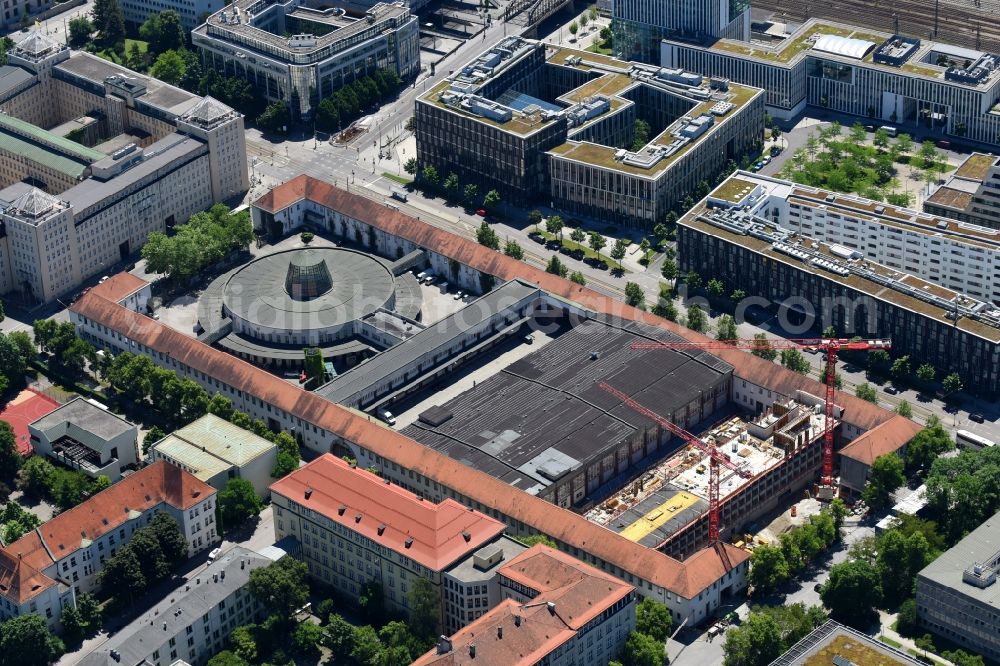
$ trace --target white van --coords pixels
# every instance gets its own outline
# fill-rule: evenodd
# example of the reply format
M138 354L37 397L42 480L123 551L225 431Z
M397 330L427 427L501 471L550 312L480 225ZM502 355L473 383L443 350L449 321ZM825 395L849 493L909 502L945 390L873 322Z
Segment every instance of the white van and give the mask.
M896 137L898 133L898 128L891 126L884 125L879 128L883 130L891 137Z
M395 426L396 420L393 414L388 410L380 410L380 416L387 424L391 426Z

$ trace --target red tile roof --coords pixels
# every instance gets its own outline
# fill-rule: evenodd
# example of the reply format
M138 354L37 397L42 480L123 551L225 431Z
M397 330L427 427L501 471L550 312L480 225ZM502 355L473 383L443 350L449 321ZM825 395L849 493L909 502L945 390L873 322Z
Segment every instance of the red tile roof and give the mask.
M921 430L920 426L910 419L897 415L892 419L863 434L842 448L839 453L840 456L855 460L869 466L880 456L896 452L904 446Z
M115 302L119 302L148 285L148 282L138 277L127 272L122 272L110 277L109 279L93 287L91 291L107 299Z
M83 539L92 541L115 529L129 519L130 511L144 512L161 503L165 503L180 510L185 510L215 493L215 489L183 470L164 461L159 461L125 478L77 506L61 513L5 548L6 553L16 556L21 555L26 563L41 571L81 548Z
M154 320L127 309L91 292L71 306L71 311L116 331L127 332L130 338L185 365L255 397L438 483L571 546L581 549L640 578L691 599L716 579L704 584L709 576L729 569L714 548L682 563L662 553L632 542L572 512L515 489L493 477L458 462L340 406L327 401L250 364L204 344ZM709 339L675 324L480 246L475 242L418 222L358 195L353 195L306 176L300 176L272 190L254 204L267 210L278 210L306 197L392 233L503 279L518 277L538 284L543 289L601 312L662 327L696 341ZM799 389L823 396L823 384L739 350L718 350L717 354L736 368L736 375L789 396ZM871 428L893 418L893 414L852 395L838 392L836 401L845 408L845 418L863 428ZM729 555L733 566L747 558L744 550Z
M0 550L0 597L5 598L15 605L20 605L58 583L52 579L31 566L18 554ZM33 531L30 535L38 536Z
M30 389L24 389L8 403L0 415L0 419L9 423L14 432L18 452L23 456L30 456L33 452L28 425L58 408L60 404L49 396Z
M414 662L414 666L472 664L479 666L528 666L537 663L561 645L573 638L584 626L633 592L635 588L564 553L540 544L525 551L498 570L499 575L524 585L539 592L528 605L509 599L455 633L451 638L451 651L439 655L436 647ZM475 657L471 655L470 645L475 645Z
M422 500L415 494L366 470L350 466L347 462L330 454L324 454L273 484L270 490L297 504L317 512L331 520L435 571L440 571L502 534L505 528L504 524L477 511L473 511L450 499L438 503Z

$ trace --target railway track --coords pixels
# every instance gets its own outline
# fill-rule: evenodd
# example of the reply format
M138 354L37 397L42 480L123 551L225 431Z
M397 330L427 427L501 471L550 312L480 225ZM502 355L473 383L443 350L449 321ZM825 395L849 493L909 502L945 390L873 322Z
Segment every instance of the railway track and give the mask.
M818 0L756 0L753 8L770 12L775 21L802 22L811 17L837 21L894 33L897 15L900 33L924 40L928 39L1000 53L1000 0L834 0L830 3ZM938 32L934 36L935 24Z

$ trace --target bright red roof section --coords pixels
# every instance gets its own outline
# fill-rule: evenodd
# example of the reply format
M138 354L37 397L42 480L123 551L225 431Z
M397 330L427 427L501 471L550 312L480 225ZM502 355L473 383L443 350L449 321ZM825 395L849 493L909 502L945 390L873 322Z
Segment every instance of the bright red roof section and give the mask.
M330 454L324 454L273 484L271 490L292 502L314 511L434 571L440 571L503 533L505 524L450 499L435 504L366 470L358 468Z
M22 456L27 456L33 453L28 425L57 409L60 405L57 401L46 395L30 389L23 390L8 403L0 415L0 419L9 423L13 429L18 450Z

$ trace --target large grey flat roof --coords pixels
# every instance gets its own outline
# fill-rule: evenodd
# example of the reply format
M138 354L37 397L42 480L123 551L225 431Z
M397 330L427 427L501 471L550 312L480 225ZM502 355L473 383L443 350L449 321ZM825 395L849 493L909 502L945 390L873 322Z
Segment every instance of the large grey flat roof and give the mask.
M1000 607L1000 580L984 588L963 581L963 572L977 564L987 564L993 561L994 570L1000 566L995 560L1000 559L1000 511L969 534L959 542L928 565L919 573L919 577L927 579L961 594L996 608Z
M673 334L652 326L610 318L586 320L558 336L542 348L517 361L442 406L453 416L436 427L418 420L402 430L404 434L459 461L527 491L537 492L564 474L587 464L654 423L597 386L604 381L668 418L698 397L732 367L706 352L636 351L629 347L634 340L681 340Z
M0 98L4 97L8 93L24 83L34 79L34 75L20 67L9 65L4 65L0 67Z
M109 440L136 427L135 425L109 411L95 405L82 398L76 398L46 415L31 424L34 427L44 432L68 422L105 440Z
M396 372L400 368L432 351L446 346L457 337L510 306L539 292L538 287L515 280L504 284L472 302L464 308L448 316L400 343L342 374L317 390L317 394L332 402L343 403L370 386L378 384L382 379Z
M272 564L271 558L238 546L229 550L196 577L200 584L191 579L189 591L181 587L168 593L163 600L110 638L82 660L79 666L129 666L142 663L170 637L180 636L178 648L182 654L186 654L184 629L195 622L199 626L203 616L239 589L247 585L252 570ZM112 659L110 653L113 649L120 654L120 660ZM214 580L214 576L223 572L225 576ZM241 566L242 561L248 562L245 567Z
M69 201L79 216L87 209L114 195L126 192L128 187L170 165L174 162L199 151L207 153L207 145L197 139L173 132L145 149L145 153L148 157L132 167L106 181L101 181L94 178L87 179L62 193L60 197Z

